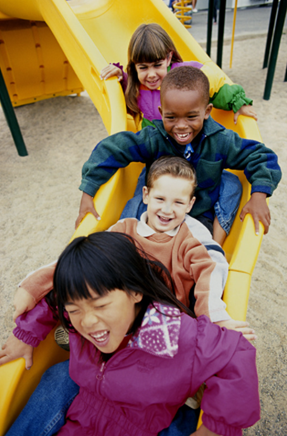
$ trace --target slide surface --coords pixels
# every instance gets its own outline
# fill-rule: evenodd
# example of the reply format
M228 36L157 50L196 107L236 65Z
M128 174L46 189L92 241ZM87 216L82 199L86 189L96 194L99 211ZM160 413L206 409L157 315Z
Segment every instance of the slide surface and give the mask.
M109 134L134 127L131 122L127 123L124 95L115 77L105 82L100 80L99 75L102 68L109 62L119 62L125 66L127 62L127 49L130 38L135 29L142 23L157 22L168 32L185 61L194 60L210 65L216 75L231 83L222 71L214 64L184 27L169 10L162 0L73 0L68 2L59 0L0 0L0 20L6 20L6 16L20 20L44 21L52 33L80 82L90 95L101 116ZM245 319L246 315L251 277L258 255L263 234L263 229L261 225L260 236L255 236L253 222L249 216L241 224L238 213L232 230L224 245L227 258L230 264L228 280L224 295L230 315L236 319ZM25 371L23 359L19 360L0 368L1 397L0 402L0 436L4 434L23 407L45 368L56 361L68 357L61 354L61 350L53 345L53 340L51 336L41 345L46 354L37 350L33 367L29 372ZM98 223L90 213L83 221L73 236L74 237L96 231L104 230L117 220L127 200L133 195L138 175L142 167L142 164L131 164L128 168L118 171L110 181L100 189L95 198L96 207L102 218ZM238 131L239 136L262 140L255 121L242 116L235 127L232 113L213 109L212 114L214 119L229 128ZM250 188L242 172L236 172L243 184L243 193L239 211L249 198ZM46 356L50 357L49 363Z

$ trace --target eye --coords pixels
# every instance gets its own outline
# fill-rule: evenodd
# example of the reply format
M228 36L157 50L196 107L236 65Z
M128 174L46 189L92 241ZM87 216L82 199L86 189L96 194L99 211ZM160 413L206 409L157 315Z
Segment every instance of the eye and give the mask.
M68 315L73 315L79 313L79 310L77 309L69 309L71 310L67 309L66 308L66 313L67 311Z
M138 67L140 70L144 70L148 68L145 66L140 66Z
M164 198L160 197L156 197L156 200L159 201L164 201Z
M157 63L153 66L158 67L160 67L164 64L161 62L159 63Z

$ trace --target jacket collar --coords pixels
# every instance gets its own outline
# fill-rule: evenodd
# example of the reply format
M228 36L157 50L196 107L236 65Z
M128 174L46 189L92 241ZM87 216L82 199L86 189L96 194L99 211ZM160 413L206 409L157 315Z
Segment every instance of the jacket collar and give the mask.
M158 303L154 303L153 305L149 305L143 319L140 327L128 343L127 348L133 348L140 349L151 354L161 357L172 357L176 355L178 351L178 345L181 321L180 312L178 308Z
M141 216L141 217L137 224L137 234L143 237L148 237L156 233L147 223L147 212L144 212ZM165 232L164 233L172 237L174 237L178 232L180 228L180 225L175 228L169 231Z

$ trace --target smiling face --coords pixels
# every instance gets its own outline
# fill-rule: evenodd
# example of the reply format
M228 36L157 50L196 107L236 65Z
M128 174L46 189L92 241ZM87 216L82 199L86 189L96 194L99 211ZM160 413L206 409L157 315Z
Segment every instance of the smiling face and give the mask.
M190 212L196 197L190 198L193 190L193 185L191 181L184 178L176 177L167 174L160 177L153 182L153 186L149 189L145 186L143 189L143 201L147 206L148 221L147 223L156 233L161 233L169 231L175 228L183 222L186 213Z
M199 90L190 90L184 89L182 90L174 88L176 89L168 89L164 92L159 110L161 114L165 130L179 145L185 146L191 142L196 137L203 127L204 120L208 119L212 108L212 104L205 105L202 99L202 96Z
M142 295L134 292L128 294L124 291L117 289L109 292L105 295L101 296L89 288L91 298L70 301L65 304L65 308L68 313L71 322L73 326L83 337L89 341L98 349L103 353L112 353L117 350L124 338L131 328L139 311L139 307L135 305L142 300Z
M167 74L167 69L170 64L172 56L171 52L165 59L154 62L148 63L147 62L134 64L137 72L139 82L151 90L154 90L161 86L162 81Z

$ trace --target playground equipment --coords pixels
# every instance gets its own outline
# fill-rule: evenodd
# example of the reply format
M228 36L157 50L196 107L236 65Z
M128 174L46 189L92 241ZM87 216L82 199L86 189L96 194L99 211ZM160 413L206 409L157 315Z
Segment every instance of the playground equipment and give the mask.
M185 28L191 28L192 18L192 10L191 1L189 0L181 0L173 4L173 7L175 11L175 14L178 20L183 24Z
M79 92L82 88L86 89L101 116L109 134L126 129L136 129L132 119L127 117L124 96L116 77L104 82L100 80L100 70L110 62L127 63L127 48L131 35L141 23L157 22L169 33L184 60L195 60L209 65L217 76L224 78L227 84L233 82L215 65L198 44L161 0L137 0L136 7L134 0L73 0L69 2L61 0L0 0L1 22L0 66L3 70L3 48L11 65L9 72L4 68L3 73L12 102L17 105L72 92ZM223 247L230 265L228 279L224 294L229 314L235 319L245 320L251 279L263 236L263 226L260 224L260 236L255 236L253 220L248 215L241 224L238 213L230 233ZM25 370L24 358L0 367L0 436L4 435L23 407L39 381L42 373L51 365L69 356L55 344L51 333L45 341L35 350L33 367L28 371ZM89 213L74 233L73 238L93 232L104 230L117 221L126 202L133 195L142 164L134 163L118 171L108 183L101 187L95 198L96 208L102 220L98 221ZM251 118L240 117L238 123L234 126L233 113L212 109L212 116L216 121L237 132L240 136L262 141L256 122ZM243 186L243 192L239 211L250 197L250 186L242 172L236 172ZM9 45L3 31L2 23L9 28ZM31 65L24 64L26 51L30 53ZM22 53L22 58L15 59ZM17 100L12 97L17 93ZM57 85L60 80L62 88ZM12 74L13 80L8 81Z

